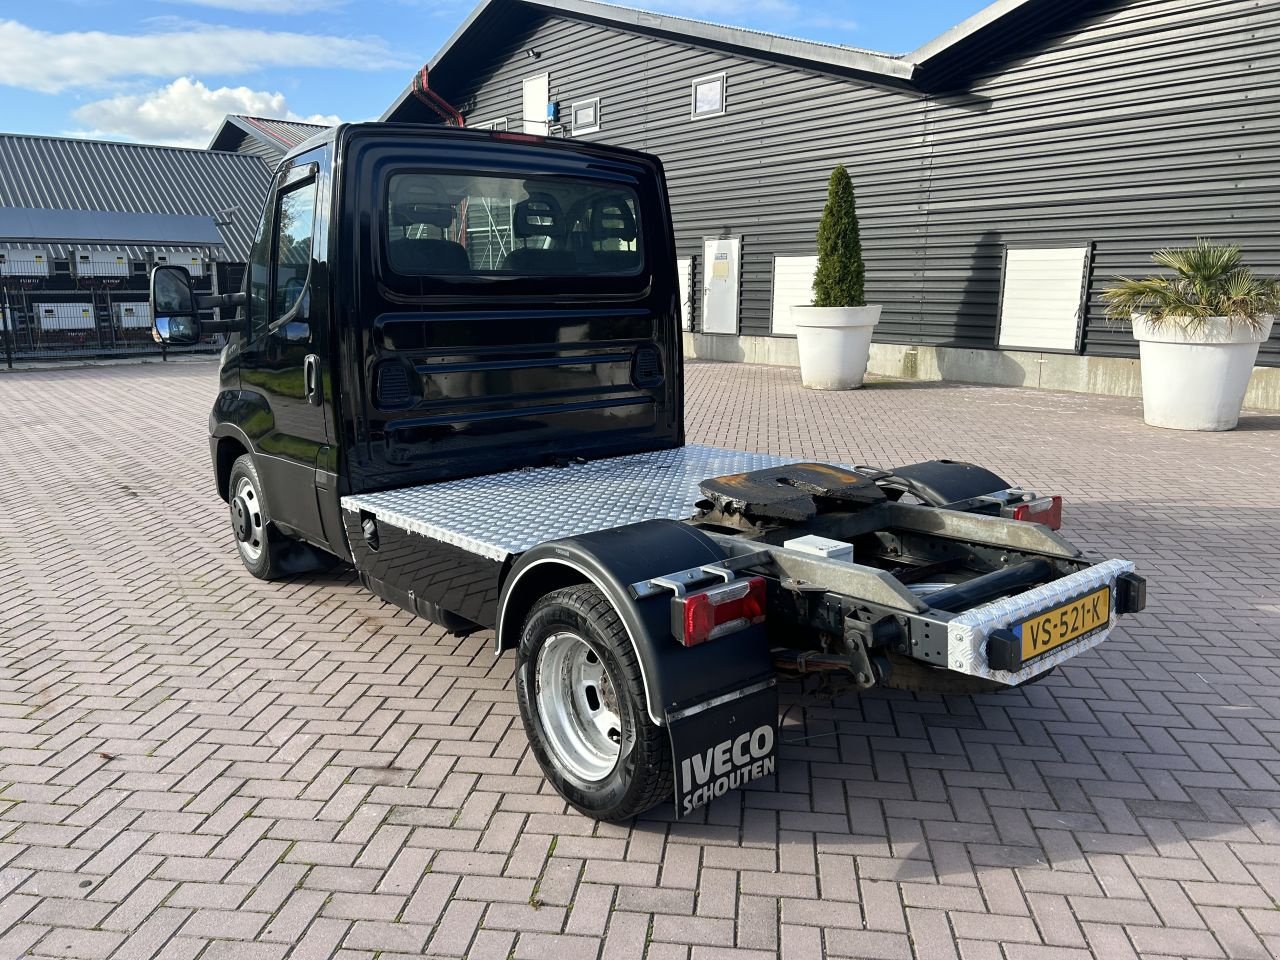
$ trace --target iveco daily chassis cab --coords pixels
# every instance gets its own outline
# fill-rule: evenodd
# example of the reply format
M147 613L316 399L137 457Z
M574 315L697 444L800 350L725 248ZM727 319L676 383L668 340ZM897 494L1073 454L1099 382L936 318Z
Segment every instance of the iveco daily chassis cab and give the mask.
M209 432L218 493L227 501L240 556L253 575L270 580L338 557L377 595L457 632L493 629L495 652L515 650L515 693L533 752L553 787L576 809L601 820L627 819L669 798L683 817L734 787L776 770L779 677L814 674L857 690L883 685L922 691L979 692L1030 682L1105 639L1121 616L1144 607L1146 586L1127 561L1088 558L1055 532L1062 500L1025 492L979 466L941 461L884 470L838 467L685 443L680 305L670 213L661 163L642 153L566 140L428 126L361 124L338 126L294 148L279 167L254 244L244 292L196 300L181 268L157 267L151 279L156 335L174 344L228 332ZM242 307L235 321L201 319L213 306Z

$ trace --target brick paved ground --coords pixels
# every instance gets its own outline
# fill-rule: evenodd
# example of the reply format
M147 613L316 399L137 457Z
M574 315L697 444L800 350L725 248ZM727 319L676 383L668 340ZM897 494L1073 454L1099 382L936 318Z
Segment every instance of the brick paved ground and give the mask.
M802 393L792 371L704 364L690 368L690 432L697 441L879 464L950 455L983 461L1008 476L1070 497L1068 531L1089 548L1133 558L1152 579L1151 612L1040 687L977 699L875 695L791 711L777 780L723 798L700 823L597 826L573 814L547 789L526 749L510 685L510 659L494 662L485 633L461 642L364 594L346 573L261 585L241 570L209 474L204 433L215 369L194 363L0 374L0 957L350 958L410 956L676 958L764 956L1040 960L1182 956L1262 958L1280 956L1280 696L1280 506L1280 417L1248 417L1233 435L1186 435L1143 428L1134 402L1002 389L894 384L840 396Z

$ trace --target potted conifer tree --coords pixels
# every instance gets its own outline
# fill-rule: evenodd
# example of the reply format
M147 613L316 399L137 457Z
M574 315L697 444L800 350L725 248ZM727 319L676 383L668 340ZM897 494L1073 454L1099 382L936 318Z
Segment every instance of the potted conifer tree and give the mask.
M791 307L797 337L802 381L805 387L824 390L847 390L862 386L868 362L872 331L880 316L882 306L865 304L865 272L853 184L843 164L833 170L829 181L827 202L818 229L818 262L813 286L814 298L812 305Z
M1139 342L1145 420L1149 425L1184 430L1219 431L1235 428L1261 343L1269 338L1280 301L1280 280L1257 278L1243 262L1240 248L1200 239L1193 248L1160 250L1151 259L1174 274L1137 280L1121 277L1103 294L1110 318L1131 320L1134 336Z

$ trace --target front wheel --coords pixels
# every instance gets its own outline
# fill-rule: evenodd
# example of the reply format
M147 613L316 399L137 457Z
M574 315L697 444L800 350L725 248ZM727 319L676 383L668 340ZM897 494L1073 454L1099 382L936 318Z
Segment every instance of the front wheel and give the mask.
M272 527L267 505L262 493L262 485L252 457L246 453L235 460L230 474L228 502L232 529L236 539L237 550L244 565L254 576L264 580L273 580L283 575L283 555L286 545L281 534Z
M516 685L519 707L532 750L547 779L572 806L593 819L616 822L639 815L673 794L671 748L663 730L649 718L640 667L632 644L610 601L595 586L583 585L559 589L539 599L524 624L517 653Z

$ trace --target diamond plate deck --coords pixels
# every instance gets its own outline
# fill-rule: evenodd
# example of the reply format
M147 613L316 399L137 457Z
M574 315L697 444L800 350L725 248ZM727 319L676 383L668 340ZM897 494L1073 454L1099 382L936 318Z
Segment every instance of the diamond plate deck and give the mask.
M439 540L499 562L547 541L650 519L684 520L695 514L700 482L708 478L795 463L797 459L693 445L560 467L550 467L482 476L342 498L343 510L371 512L381 522Z

